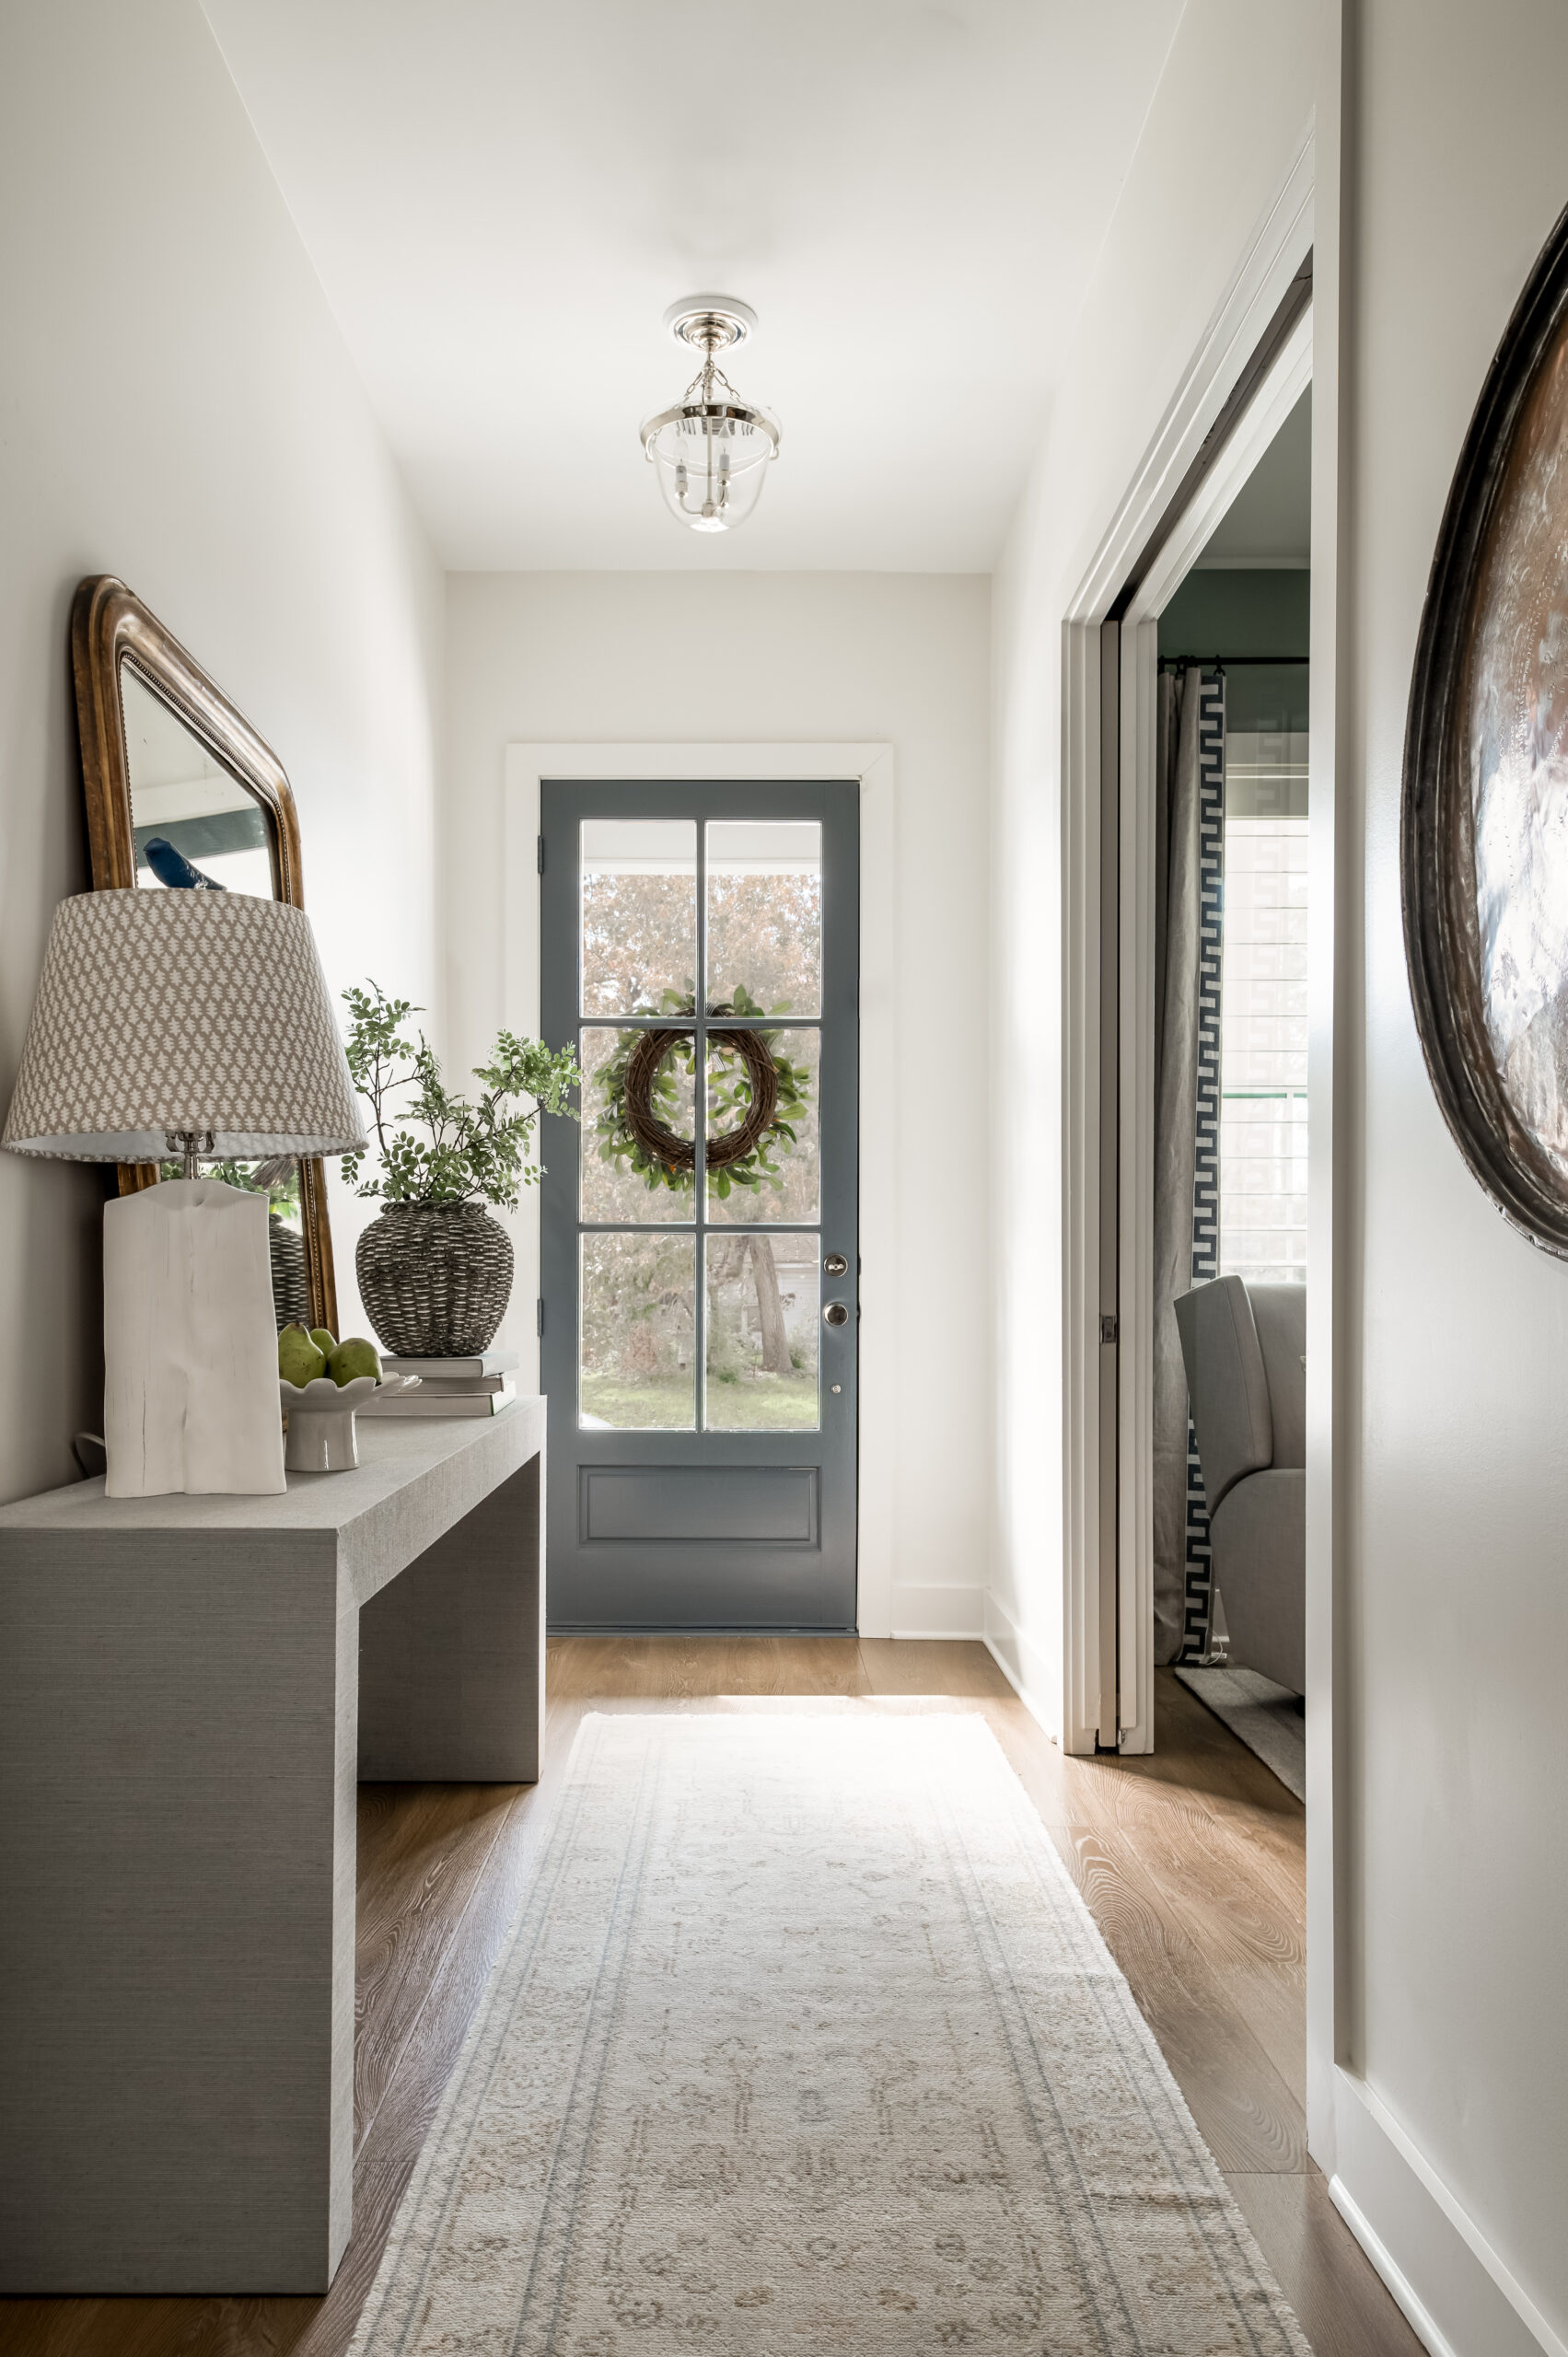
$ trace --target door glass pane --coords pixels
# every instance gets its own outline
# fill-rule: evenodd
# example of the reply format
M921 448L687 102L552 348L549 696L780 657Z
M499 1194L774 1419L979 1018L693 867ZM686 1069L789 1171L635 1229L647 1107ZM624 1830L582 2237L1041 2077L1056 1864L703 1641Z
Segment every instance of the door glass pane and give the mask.
M633 1142L624 1120L624 1091L629 1060L647 1032L592 1027L581 1031L579 1059L583 1069L581 1150L581 1218L587 1223L664 1224L691 1222L694 1189L689 1173L679 1184L657 1164L634 1167ZM682 1139L694 1137L694 1053L690 1034L672 1043L653 1075L651 1107L662 1125Z
M586 1015L627 1014L691 1004L696 968L696 822L600 819L582 822L581 841L582 1010Z
M756 1033L772 1056L781 1082L775 1117L784 1127L766 1133L751 1152L733 1164L708 1168L707 1218L714 1224L755 1225L759 1221L815 1222L819 1216L819 1115L820 1033L804 1028ZM709 1158L723 1139L742 1128L751 1101L752 1078L742 1052L710 1037L707 1065L707 1132Z
M704 1421L708 1430L815 1429L818 1425L819 1237L815 1235L738 1232L706 1238L706 1371Z
M819 822L714 822L707 824L707 993L709 1008L816 1016L821 1010L821 828Z
M588 1429L653 1428L691 1431L694 1424L694 1239L691 1236L587 1234L581 1237L580 1423Z

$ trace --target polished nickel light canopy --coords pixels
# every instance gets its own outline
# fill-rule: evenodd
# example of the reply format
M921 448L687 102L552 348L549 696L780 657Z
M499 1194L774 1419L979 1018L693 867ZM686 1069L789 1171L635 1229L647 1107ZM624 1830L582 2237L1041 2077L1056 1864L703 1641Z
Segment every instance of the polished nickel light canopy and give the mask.
M673 515L697 531L714 533L731 529L751 513L760 497L766 463L777 455L781 438L779 424L765 410L743 401L717 364L715 354L738 347L756 327L756 316L748 306L731 297L703 295L687 298L667 310L665 323L678 342L703 354L703 366L677 404L645 420L640 431L645 456L656 468L662 493Z

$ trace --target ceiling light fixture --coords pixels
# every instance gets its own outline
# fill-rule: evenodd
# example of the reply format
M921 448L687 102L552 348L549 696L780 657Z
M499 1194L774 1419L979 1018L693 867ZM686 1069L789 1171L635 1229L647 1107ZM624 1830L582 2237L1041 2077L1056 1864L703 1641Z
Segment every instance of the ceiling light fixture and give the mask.
M766 411L743 401L717 365L715 354L736 348L756 329L756 314L746 305L731 297L703 295L676 303L665 313L665 324L678 342L703 353L703 366L677 404L645 420L640 431L645 456L655 467L662 493L672 514L697 531L714 533L731 529L751 514L760 497L766 463L777 456L781 437L779 424Z

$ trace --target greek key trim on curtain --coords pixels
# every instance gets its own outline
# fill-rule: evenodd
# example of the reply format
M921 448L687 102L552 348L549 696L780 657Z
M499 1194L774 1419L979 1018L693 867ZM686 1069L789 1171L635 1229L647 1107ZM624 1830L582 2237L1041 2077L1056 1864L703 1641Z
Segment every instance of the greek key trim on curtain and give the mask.
M1154 1273L1154 1577L1156 1662L1167 1663L1204 1647L1208 1624L1210 1585L1208 1530L1173 1303L1194 1281L1217 1274L1225 691L1223 675L1205 678L1197 665L1160 676L1156 792L1156 1080Z
M1224 675L1204 677L1200 692L1199 767L1200 948L1191 1283L1210 1282L1219 1274L1225 709ZM1212 1568L1206 1497L1194 1429L1189 1415L1187 1433L1187 1511L1184 1641L1179 1658L1196 1661L1208 1652L1212 1605Z

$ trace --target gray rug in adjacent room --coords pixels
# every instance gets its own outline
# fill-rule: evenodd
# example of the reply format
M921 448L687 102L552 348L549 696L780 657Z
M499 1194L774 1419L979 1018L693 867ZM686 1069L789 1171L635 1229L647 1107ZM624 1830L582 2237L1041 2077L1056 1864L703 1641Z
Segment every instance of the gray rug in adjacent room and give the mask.
M983 1721L870 1704L587 1718L567 1770L556 1820L408 2190L353 2346L366 2357L910 2357L953 2348L1000 2357L1309 2355L1099 1933Z
M1299 1801L1306 1801L1305 1716L1301 1698L1256 1672L1238 1666L1179 1666L1175 1675L1272 1770Z

